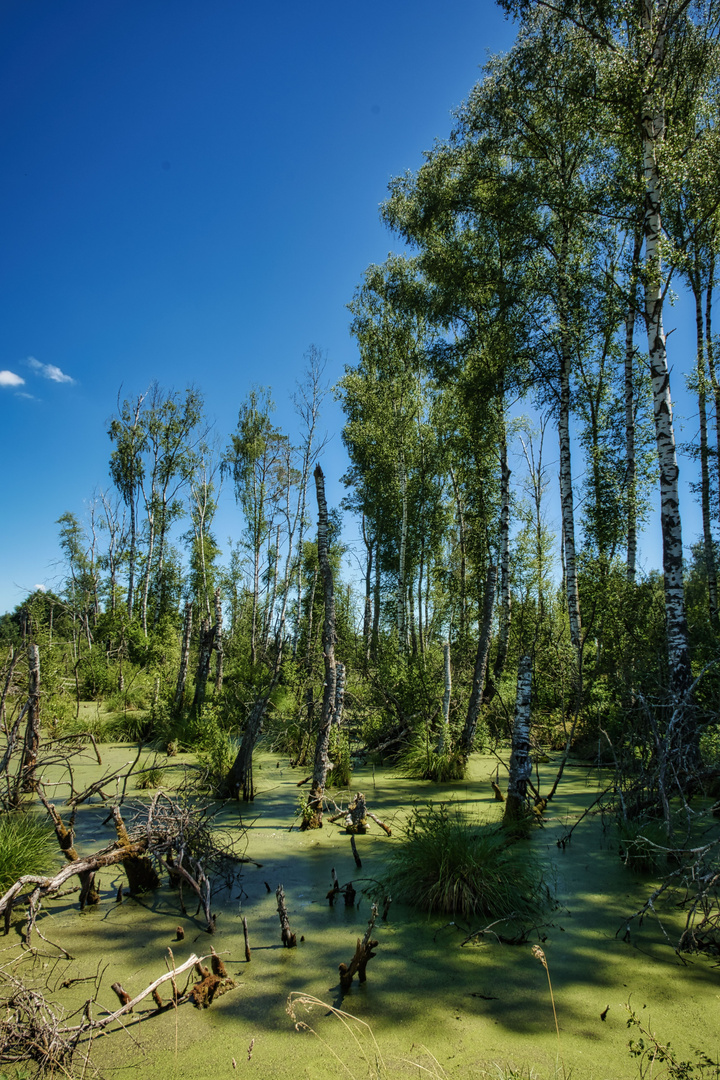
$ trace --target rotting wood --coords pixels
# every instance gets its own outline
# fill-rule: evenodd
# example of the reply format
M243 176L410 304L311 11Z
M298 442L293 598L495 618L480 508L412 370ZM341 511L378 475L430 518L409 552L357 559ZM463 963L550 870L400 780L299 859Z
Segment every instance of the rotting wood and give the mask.
M211 948L211 967L214 974L223 978L229 977L224 963L220 956L216 952L214 948Z
M349 965L343 963L339 964L341 988L344 992L350 989L354 975L358 974L358 981L363 984L366 980L366 968L369 960L375 956L375 950L378 945L378 941L371 938L371 936L378 913L377 905L373 903L371 915L366 932L362 939L358 938L355 953Z
M290 927L283 886L279 884L276 891L276 895L279 919L281 926L281 936L283 944L286 948L291 948L296 947L297 943L296 934L291 931Z
M79 862L79 856L74 846L73 828L75 817L75 812L71 815L69 827L65 826L55 806L47 800L41 788L38 788L38 795L53 823L60 848L68 862ZM95 886L95 871L86 871L80 874L80 909L84 910L86 904L96 905L99 901L100 896ZM122 893L119 889L118 899L122 900Z
M26 734L20 770L21 788L23 792L33 792L37 790L37 779L35 775L35 769L38 757L40 737L40 664L39 647L32 643L28 648L28 700Z
M375 814L367 809L365 796L362 792L358 792L351 801L346 810L337 812L329 819L331 823L344 817L344 826L348 832L362 834L367 831L367 819L374 821L389 837L393 834L389 826L385 823Z
M379 818L372 812L368 810L366 815L373 821L380 827L381 827L388 836L392 836L392 831L390 827Z
M156 869L147 853L129 854L123 862L123 867L127 876L131 894L135 895L158 888L160 879ZM121 848L129 849L133 846L129 836L119 808L114 806L112 812L116 830L118 842Z
M189 1000L189 996L183 998L177 991L176 977L202 961L196 954L192 954L184 963L176 967L172 958L173 968L157 979L138 994L133 997L127 1004L123 1004L119 1009L97 1021L92 1022L91 1029L97 1029L106 1027L123 1015L129 1012L146 997L152 995L165 981L170 981L173 988L173 1003L180 1004L185 1000ZM79 1030L75 1026L68 1029L68 1031Z
M122 1006L129 1006L127 1010L128 1012L132 1012L131 999L130 995L127 993L119 982L111 983L111 988L117 996Z
M31 885L35 886L29 899L28 920L24 936L25 943L29 946L34 923L42 900L48 895L57 893L63 884L74 875L79 876L88 871L95 872L103 866L113 865L123 861L131 855L143 853L147 843L136 842L129 849L113 847L90 857L71 862L52 878L39 875L25 875L16 881L0 899L0 914L6 913L14 904L17 897ZM10 922L6 914L6 926Z
M330 907L332 907L336 898L342 896L344 900L345 906L354 906L356 894L352 881L347 883L341 887L334 866L331 870L333 885L326 895Z
M345 822L346 830L353 833L359 833L364 834L367 830L367 810L365 797L362 792L358 792L348 807Z
M243 925L243 929L245 949L245 956L246 962L250 962L251 958L251 951L249 943L249 936L247 919L244 915L242 921Z

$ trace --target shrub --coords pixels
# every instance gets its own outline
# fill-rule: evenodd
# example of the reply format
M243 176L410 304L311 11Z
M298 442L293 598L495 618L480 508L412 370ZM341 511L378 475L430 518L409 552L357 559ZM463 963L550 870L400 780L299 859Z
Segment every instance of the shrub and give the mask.
M524 920L536 917L548 902L549 894L540 866L526 846L510 843L508 837L499 826L472 819L457 808L429 803L425 809L414 807L402 839L393 850L388 871L387 885L397 899L429 911L461 915L467 919L480 914L487 917Z
M56 846L53 828L36 818L17 811L0 815L0 894L4 893L17 879L26 874L44 874L54 866Z
M195 721L193 725L193 743L201 770L200 786L205 790L219 794L224 792L227 775L234 761L237 751L236 743L222 724L216 708L211 705L206 705L201 719Z

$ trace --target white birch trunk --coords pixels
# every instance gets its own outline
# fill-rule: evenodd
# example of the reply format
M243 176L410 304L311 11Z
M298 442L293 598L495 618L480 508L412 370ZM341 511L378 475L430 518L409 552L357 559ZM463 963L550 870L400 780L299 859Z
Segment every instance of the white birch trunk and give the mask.
M346 678L346 671L344 663L336 662L336 676L335 697L332 718L332 726L341 726L343 715Z
M720 496L720 385L715 364L714 342L712 332L712 296L715 283L715 261L714 254L710 253L705 311L705 335L709 376L713 394L715 418L715 461L717 472L716 482L717 490ZM720 497L716 506L716 515L720 520Z
M511 471L508 466L507 457L507 445L504 421L500 452L501 456L501 505L499 535L500 605L500 621L498 637L498 648L493 673L496 680L501 677L507 655L511 620L511 594L509 565L510 543L510 481Z
M560 333L560 404L558 425L560 464L560 490L565 572L565 586L571 639L579 666L581 650L581 622L576 557L574 519L574 500L572 480L572 465L570 431L570 390L571 344L568 337L569 306L567 296L566 272L567 260L567 236L564 235L561 242L559 298Z
M629 287L629 298L625 321L624 393L625 415L626 502L627 506L627 535L626 580L634 584L636 576L637 546L637 474L635 444L634 362L635 358L634 330L637 313L636 304L636 293L639 270L639 261L642 243L642 232L637 228L634 238Z
M402 652L407 651L407 617L406 606L407 602L406 591L405 571L407 540L408 516L407 491L407 481L404 460L404 456L401 451L398 462L398 476L402 507L397 594L397 623L399 646Z
M442 704L442 710L441 727L438 739L437 748L438 756L444 753L447 734L449 730L449 720L451 696L452 685L450 655L450 644L447 640L443 645L444 671L444 692Z
M655 86L664 61L666 1L644 0L643 30L652 42L652 57L646 72L646 87L643 94L642 141L646 204L644 225L645 247L645 310L656 439L660 476L660 506L667 641L670 687L674 695L680 695L689 687L691 680L684 592L682 534L679 501L679 472L677 462L665 334L663 326L664 284L660 248L662 237L661 212L661 182L657 150L665 135L664 105Z
M224 652L223 629L223 622L221 592L219 587L215 590L214 597L215 615L214 638L214 646L216 654L215 675L215 691L217 695L222 689L223 680Z
M512 740L512 748L509 769L508 791L505 805L504 822L513 822L522 817L527 807L527 784L531 774L530 743L532 663L531 655L524 655L519 660L516 700Z

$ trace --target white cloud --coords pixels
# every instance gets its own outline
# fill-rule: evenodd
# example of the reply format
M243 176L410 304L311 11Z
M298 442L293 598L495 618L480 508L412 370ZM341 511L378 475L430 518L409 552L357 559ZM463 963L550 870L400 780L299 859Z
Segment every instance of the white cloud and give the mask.
M33 357L28 357L27 363L32 369L45 378L58 383L63 383L72 384L76 381L72 377L66 374L58 367L52 364L43 364Z
M39 591L43 592L43 593L47 591L45 585L40 583L41 584L35 584L34 589L35 587L35 591Z
M13 387L24 385L25 381L23 378L11 371L7 370L0 370L0 386Z

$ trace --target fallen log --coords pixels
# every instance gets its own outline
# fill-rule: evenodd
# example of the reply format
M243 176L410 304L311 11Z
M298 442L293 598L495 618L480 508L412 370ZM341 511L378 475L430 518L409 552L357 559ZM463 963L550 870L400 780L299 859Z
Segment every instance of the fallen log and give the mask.
M113 846L85 859L78 859L69 863L52 878L38 875L25 875L16 881L0 899L0 914L5 914L5 933L9 930L11 910L18 896L30 885L34 886L29 900L28 921L24 935L25 941L29 947L33 927L42 901L47 896L55 893L72 877L94 872L103 867L113 865L123 861L131 855L141 855L146 849L148 841L138 841L127 847Z

